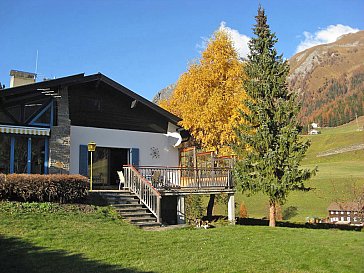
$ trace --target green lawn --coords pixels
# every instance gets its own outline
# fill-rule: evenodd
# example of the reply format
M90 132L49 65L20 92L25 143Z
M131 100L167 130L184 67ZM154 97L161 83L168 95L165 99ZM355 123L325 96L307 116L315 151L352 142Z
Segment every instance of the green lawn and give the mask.
M54 273L85 272L197 272L364 272L364 232L261 227L243 226L228 226L211 229L186 229L159 231L144 231L125 223L106 210L89 211L86 213L71 209L66 210L55 205L44 204L28 205L26 209L18 208L8 203L0 203L0 272L34 272L41 273L50 272Z

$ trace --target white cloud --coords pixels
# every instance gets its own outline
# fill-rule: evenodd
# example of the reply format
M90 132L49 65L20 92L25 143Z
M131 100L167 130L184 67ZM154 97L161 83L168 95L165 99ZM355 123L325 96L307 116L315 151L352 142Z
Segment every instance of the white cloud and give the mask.
M229 35L238 54L240 58L246 58L249 52L248 43L250 39L249 37L243 34L241 34L236 30L226 26L226 22L222 21L219 26L218 30L224 30ZM209 42L209 38L203 37L201 37L202 41L198 44L195 46L200 50L204 50Z
M246 58L249 52L248 41L249 43L250 38L247 36L238 32L239 31L226 26L226 22L222 21L220 24L219 30L223 30L227 32L229 35L232 41L234 46L238 53L241 58Z
M335 42L339 37L345 34L352 33L359 31L359 29L354 28L340 24L336 24L338 25L330 25L327 27L323 29L321 29L313 34L307 31L303 32L305 39L297 46L296 53L300 52L306 49L317 45Z

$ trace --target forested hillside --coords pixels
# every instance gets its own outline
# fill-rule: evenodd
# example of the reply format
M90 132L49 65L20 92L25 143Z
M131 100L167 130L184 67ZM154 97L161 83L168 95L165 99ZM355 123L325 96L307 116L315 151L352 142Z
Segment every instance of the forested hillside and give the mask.
M302 102L302 108L300 114L301 123L305 125L311 122L317 122L321 126L328 126L332 127L347 123L355 118L356 113L358 116L363 115L364 93L364 31L345 35L333 43L321 45L311 48L297 54L290 59L291 73L290 71L289 83L292 89L299 92Z

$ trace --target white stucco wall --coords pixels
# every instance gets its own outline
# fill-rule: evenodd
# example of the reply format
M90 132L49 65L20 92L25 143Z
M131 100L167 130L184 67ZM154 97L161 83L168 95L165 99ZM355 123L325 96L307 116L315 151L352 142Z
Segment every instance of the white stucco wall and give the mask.
M94 141L98 147L123 148L129 149L132 148L139 148L139 162L140 166L178 166L178 149L171 146L168 142L168 138L163 134L157 133L141 132L122 130L108 129L87 127L75 126L71 126L71 136L70 141L71 145L70 158L70 173L79 173L79 150L80 145L87 145L90 141ZM151 155L151 148L153 147L158 148L160 157L154 159ZM177 127L170 123L167 130L174 132Z

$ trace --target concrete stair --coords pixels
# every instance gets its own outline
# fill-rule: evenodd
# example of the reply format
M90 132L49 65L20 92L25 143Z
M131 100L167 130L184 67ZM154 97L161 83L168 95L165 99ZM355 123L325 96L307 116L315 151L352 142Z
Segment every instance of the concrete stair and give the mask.
M144 205L140 203L139 198L134 194L127 190L121 190L119 191L115 190L111 191L106 190L97 192L106 200L108 204L115 208L115 209L120 215L124 219L132 224L142 228L157 227L161 225L158 223L156 218Z

